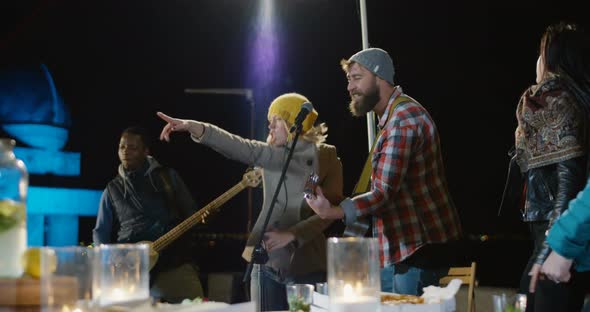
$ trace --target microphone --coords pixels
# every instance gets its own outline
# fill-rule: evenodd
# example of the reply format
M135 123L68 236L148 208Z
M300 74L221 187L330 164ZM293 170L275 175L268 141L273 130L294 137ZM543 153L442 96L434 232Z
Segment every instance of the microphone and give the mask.
M296 117L294 123L290 129L289 133L291 133L297 129L300 129L304 120L305 120L308 114L314 109L312 104L310 102L307 102L303 103L300 111Z

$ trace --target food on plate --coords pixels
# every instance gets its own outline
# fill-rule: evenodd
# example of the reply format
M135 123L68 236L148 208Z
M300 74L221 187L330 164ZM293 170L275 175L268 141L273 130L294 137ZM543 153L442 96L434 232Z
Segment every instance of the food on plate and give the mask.
M185 305L190 304L199 304L205 302L209 301L208 300L207 298L195 297L197 298L191 299L186 298L182 300L181 304Z
M382 294L381 297L381 303L384 304L423 304L424 302L424 298L417 296L411 295L389 294Z

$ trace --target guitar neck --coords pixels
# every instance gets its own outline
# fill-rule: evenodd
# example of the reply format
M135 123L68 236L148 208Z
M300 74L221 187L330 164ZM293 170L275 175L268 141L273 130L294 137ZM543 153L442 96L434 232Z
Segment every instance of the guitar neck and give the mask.
M244 189L247 185L242 181L234 186L211 202L206 206L199 210L179 224L171 230L153 242L152 247L154 251L159 252L191 228L198 223L203 222L207 216Z

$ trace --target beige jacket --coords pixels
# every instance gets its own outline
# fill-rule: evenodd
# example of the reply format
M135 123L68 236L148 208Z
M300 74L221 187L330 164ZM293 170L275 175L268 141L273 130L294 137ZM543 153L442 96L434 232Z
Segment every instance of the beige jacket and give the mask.
M269 260L266 265L274 269L282 279L286 279L308 273L326 270L326 237L322 234L332 221L319 218L306 203L303 197L303 190L310 172L320 173L319 183L326 197L333 203L338 203L344 198L342 193L343 183L342 167L334 146L323 144L318 145L304 140L299 140L288 168L283 186L282 185L268 227L279 230L292 232L296 238L295 243L269 253ZM250 165L263 168L264 204L248 240L242 257L250 262L252 249L262 233L262 227L267 214L284 164L288 154L288 147L273 147L264 142L245 139L210 124L206 124L203 136L195 141L206 145L228 158Z

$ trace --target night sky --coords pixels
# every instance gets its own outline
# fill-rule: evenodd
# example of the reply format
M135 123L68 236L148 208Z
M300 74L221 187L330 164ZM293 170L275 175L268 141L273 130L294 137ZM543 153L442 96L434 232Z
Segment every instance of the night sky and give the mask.
M192 143L186 135L176 135L170 144L158 142L157 135L164 124L154 114L159 110L174 116L212 122L241 135L261 139L266 137L266 109L273 98L285 92L300 92L308 97L329 129L328 143L336 146L344 166L345 194L349 194L360 173L367 154L366 118L356 119L349 115L346 79L338 63L362 48L358 3L353 0L292 0L272 1L276 51L270 72L265 73L257 59L268 60L268 55L256 54L259 1L242 0L141 1L4 1L0 6L0 69L46 65L53 75L57 88L72 116L71 136L64 150L82 153L82 177L31 176L31 185L102 189L116 173L119 132L129 125L143 125L154 135L153 153L163 164L176 168L189 186L199 206L203 206L239 181L246 167L226 159L205 147ZM587 11L581 8L584 1L385 1L367 0L370 46L386 49L393 58L397 84L429 110L439 128L449 184L466 233L472 240L471 247L466 253L480 263L480 284L515 285L532 243L525 241L527 231L516 210L497 217L516 121L514 111L520 94L534 81L539 39L547 24L562 20L574 21L589 29ZM244 209L239 209L246 201L246 192L228 204L202 231L213 233L244 233L246 228ZM205 243L210 259L223 255L234 260L222 268L202 262L202 268L214 270L240 270L243 263L239 258L243 241L216 238ZM252 88L254 95L254 112L244 97L184 94L185 88ZM82 220L80 240L88 242L94 220ZM482 243L476 242L480 234L489 234L492 239ZM510 272L501 281L494 277L494 271Z

